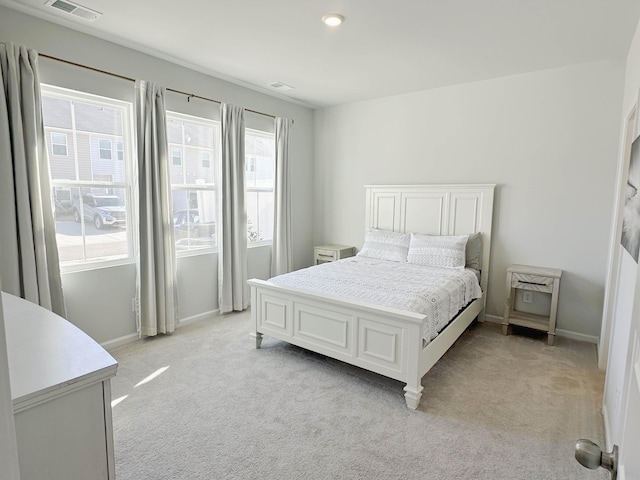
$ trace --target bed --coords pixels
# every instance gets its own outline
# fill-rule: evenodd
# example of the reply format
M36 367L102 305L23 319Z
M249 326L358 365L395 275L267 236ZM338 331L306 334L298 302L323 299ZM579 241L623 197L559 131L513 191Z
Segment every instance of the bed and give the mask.
M344 297L341 291L321 293L305 286L304 282L293 285L273 279L267 281L255 279L249 280L251 291L251 315L256 348L260 348L264 334L405 383L404 392L407 407L417 409L423 393L422 378L453 344L475 318L484 321L484 310L488 285L494 188L493 184L473 184L469 185L365 185L366 197L365 231L369 232L373 229L401 234L408 233L442 236L455 236L479 233L482 240L478 269L474 273L479 279L480 293L468 303L438 332L430 332L428 313L421 313L415 309L398 308L368 299ZM366 258L357 257L334 262L341 268Z

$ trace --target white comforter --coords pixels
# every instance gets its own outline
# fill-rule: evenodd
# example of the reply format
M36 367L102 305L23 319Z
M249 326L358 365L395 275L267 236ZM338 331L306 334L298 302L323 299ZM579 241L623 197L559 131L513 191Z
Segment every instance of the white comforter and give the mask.
M338 297L366 302L372 304L396 308L426 315L425 341L429 342L438 334L461 309L474 299L480 298L482 294L476 273L472 270L460 270L429 267L406 263L395 262L363 257L352 257L335 262L327 263L271 278L270 282L280 285L289 286L332 295Z

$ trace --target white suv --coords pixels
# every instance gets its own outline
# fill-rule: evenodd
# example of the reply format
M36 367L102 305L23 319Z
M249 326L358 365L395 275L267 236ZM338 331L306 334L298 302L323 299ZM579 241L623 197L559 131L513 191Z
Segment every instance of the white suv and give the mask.
M85 221L88 220L92 222L97 229L101 229L105 226L126 226L126 209L124 204L118 196L112 195L104 195L86 194L82 196L82 201ZM74 204L73 215L75 222L79 223L81 218L81 209L79 203Z

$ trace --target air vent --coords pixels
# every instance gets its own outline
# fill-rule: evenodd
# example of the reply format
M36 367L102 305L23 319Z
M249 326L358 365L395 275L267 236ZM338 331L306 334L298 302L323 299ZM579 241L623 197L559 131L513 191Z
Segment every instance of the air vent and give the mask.
M102 16L103 14L67 0L48 0L45 5L66 13L83 19L92 22Z
M280 81L270 84L269 86L274 89L280 91L286 91L294 89L295 88Z

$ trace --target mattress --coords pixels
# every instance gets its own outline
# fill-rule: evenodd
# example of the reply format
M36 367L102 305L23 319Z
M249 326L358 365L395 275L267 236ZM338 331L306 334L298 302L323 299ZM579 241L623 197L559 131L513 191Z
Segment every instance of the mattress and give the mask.
M399 309L425 315L424 341L428 343L470 302L483 295L478 281L477 271L470 269L459 270L455 269L430 267L403 262L396 262L356 256L307 268L271 278L269 281L275 284L303 289L317 293L324 293L345 299L365 302L371 304Z

